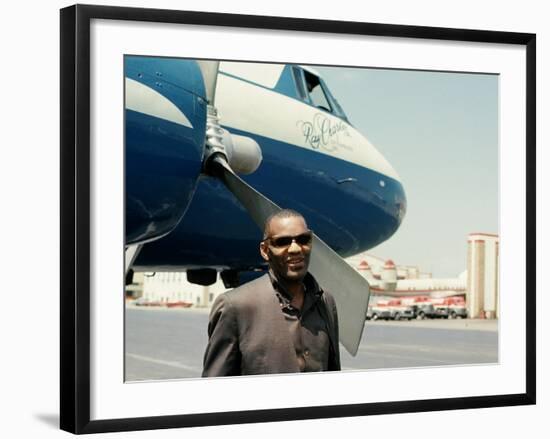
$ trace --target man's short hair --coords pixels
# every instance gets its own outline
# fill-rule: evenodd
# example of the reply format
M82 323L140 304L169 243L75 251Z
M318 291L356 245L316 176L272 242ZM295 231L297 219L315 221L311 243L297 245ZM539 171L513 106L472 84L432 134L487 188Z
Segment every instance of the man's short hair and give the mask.
M285 218L296 217L304 219L303 215L296 211L291 209L282 209L282 210L272 214L266 219L264 226L264 232L263 239L266 239L269 235L269 230L271 222L275 219L280 219Z

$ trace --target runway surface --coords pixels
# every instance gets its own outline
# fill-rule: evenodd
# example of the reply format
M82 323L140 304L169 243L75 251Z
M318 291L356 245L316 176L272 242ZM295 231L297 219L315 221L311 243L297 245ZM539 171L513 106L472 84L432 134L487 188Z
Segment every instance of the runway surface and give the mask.
M498 321L468 320L422 320L424 321L373 322L367 321L357 356L353 357L341 346L342 369L366 369L428 367L454 365L498 363ZM199 377L202 369L202 359L207 340L208 309L196 309L143 308L127 306L125 318L125 380L130 381L193 378Z

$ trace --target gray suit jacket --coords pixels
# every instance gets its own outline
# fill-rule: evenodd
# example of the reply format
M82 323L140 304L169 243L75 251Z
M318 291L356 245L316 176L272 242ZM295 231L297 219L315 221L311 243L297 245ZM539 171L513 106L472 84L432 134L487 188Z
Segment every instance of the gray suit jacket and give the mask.
M210 315L210 320L208 328L209 340L204 357L203 376L220 376L300 372L294 347L275 291L268 274L235 289L227 292L219 296L214 303ZM332 296L327 292L323 292L318 303L320 313L324 318L331 346L329 357L328 370L340 370L340 364L338 340L338 319L336 305Z

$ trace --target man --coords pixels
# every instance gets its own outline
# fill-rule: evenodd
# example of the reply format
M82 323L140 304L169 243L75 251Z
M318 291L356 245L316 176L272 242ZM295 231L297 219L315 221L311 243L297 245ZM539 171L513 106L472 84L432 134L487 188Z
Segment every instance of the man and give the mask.
M338 340L338 319L334 298L327 292L322 290L308 270L310 256L312 249L312 234L301 214L291 210L283 210L271 216L266 222L263 239L260 244L261 257L269 263L269 273L238 288L220 295L213 304L208 329L209 340L204 357L203 376L219 376L340 370L340 362Z

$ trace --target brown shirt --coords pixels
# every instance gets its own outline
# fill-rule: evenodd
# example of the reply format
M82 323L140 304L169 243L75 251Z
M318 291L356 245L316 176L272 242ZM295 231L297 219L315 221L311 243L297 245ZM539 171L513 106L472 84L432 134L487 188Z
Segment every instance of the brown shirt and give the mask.
M323 305L321 298L323 291L315 287L312 276L306 277L304 281L305 292L303 305L301 310L291 306L291 296L282 285L278 283L274 275L270 272L270 278L279 301L284 318L287 325L289 334L295 350L299 369L302 372L315 372L328 370L328 363L330 343L327 330L327 325L318 307Z

